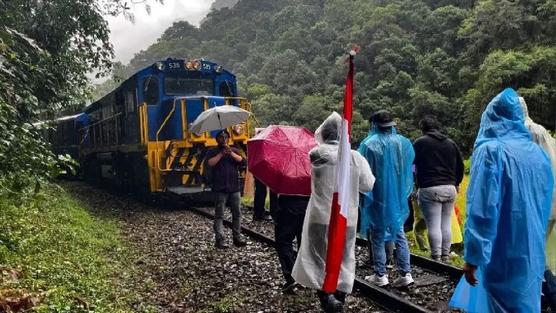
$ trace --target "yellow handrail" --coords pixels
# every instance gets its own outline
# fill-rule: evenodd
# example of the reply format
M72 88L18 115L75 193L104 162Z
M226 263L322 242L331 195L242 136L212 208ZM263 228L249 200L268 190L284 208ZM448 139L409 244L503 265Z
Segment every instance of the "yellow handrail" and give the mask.
M181 113L182 131L182 139L186 139L186 135L188 128L186 118L186 111L185 109L186 101L185 99L181 99L180 103L181 105Z
M156 134L156 141L158 144L159 138L159 134L162 130L173 114L175 110L176 104L174 100L173 106L171 110L168 114L158 130Z
M159 171L169 171L169 169L162 169L160 163L160 158L158 154L158 149L159 135L160 133L175 111L176 103L176 101L174 100L172 109L171 110L168 114L158 130L156 134L156 143L155 156L157 164Z
M147 105L144 101L144 103L138 107L139 120L140 134L141 144L146 145L148 144L148 121L147 114L148 110Z

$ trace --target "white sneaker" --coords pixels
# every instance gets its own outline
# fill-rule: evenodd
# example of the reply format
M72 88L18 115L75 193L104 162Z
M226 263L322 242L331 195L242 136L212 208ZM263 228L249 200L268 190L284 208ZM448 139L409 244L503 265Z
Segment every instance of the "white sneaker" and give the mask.
M389 284L388 275L378 276L380 275L374 274L373 275L367 276L366 275L365 280L380 287L381 287L385 286Z
M410 285L414 283L414 281L411 274L407 272L405 276L398 277L393 283L393 286L396 287L405 287Z

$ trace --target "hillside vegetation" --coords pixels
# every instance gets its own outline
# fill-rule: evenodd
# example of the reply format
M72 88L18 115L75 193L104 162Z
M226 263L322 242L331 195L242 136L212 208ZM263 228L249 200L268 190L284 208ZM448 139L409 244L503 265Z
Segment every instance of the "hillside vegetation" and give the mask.
M126 12L127 2L120 0L12 0L0 2L0 198L8 196L16 196L26 188L39 189L40 183L58 174L58 157L51 153L47 144L40 135L48 124L36 122L53 119L61 114L74 112L81 108L89 91L89 81L86 75L94 70L104 72L110 69L113 52L109 39L108 25L104 18L107 14L115 15Z
M314 130L327 114L341 105L346 68L344 62L345 55L352 43L360 45L362 50L356 58L356 93L355 138L359 139L366 134L369 114L379 108L390 108L399 119L399 131L412 137L418 136L417 125L420 118L428 113L437 115L448 134L462 144L465 152L470 152L482 110L491 97L507 86L515 87L527 100L537 120L552 128L554 124L556 93L556 0L480 0L397 0L393 1L375 0L242 0L233 7L212 11L198 29L181 20L167 29L155 44L136 54L129 64L115 66L114 75L119 80L154 61L171 57L204 57L220 63L238 74L242 94L252 100L257 118L264 124L276 123L299 124Z
M124 245L117 221L93 216L86 207L72 199L62 188L52 185L40 192L19 200L0 198L0 312L23 312L32 308L34 312L104 312L108 313L127 312L149 312L151 308L141 307L131 308L132 304L139 301L138 290L131 290L129 285L130 277L134 272L134 265L128 263L134 254Z

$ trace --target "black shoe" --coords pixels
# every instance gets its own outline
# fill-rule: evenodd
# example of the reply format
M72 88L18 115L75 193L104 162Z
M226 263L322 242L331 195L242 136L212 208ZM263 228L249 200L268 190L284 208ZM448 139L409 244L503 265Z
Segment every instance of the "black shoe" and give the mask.
M297 284L296 284L295 280L291 279L293 280L287 280L282 286L282 292L286 294L292 294Z
M255 215L253 218L253 220L258 221L272 221L272 217L268 214L266 214L259 216L260 215Z
M343 306L342 302L335 298L334 294L330 294L326 296L325 300L325 304L324 311L327 313L342 313L343 311Z
M216 248L221 249L226 249L230 247L222 240L217 240L215 244Z
M234 238L233 240L233 244L237 247L243 247L247 245L247 243L243 240L239 238Z
M345 304L346 294L345 292L337 291L336 291L334 295L336 299L337 299L343 304Z

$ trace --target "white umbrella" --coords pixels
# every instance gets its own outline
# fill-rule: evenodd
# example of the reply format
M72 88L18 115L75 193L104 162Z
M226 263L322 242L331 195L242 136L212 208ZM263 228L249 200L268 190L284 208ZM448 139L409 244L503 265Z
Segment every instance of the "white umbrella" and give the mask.
M245 122L251 113L236 106L228 105L222 105L207 110L201 113L191 124L189 130L199 135L207 131L224 129L231 126Z

